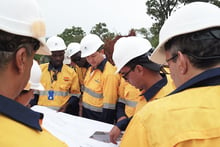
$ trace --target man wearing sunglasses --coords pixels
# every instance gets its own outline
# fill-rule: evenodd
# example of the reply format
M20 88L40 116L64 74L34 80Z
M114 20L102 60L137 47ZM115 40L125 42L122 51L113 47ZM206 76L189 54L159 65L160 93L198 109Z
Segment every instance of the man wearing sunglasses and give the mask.
M137 104L135 113L142 109L144 105L151 101L164 96L171 92L174 88L173 84L167 78L167 77L162 71L161 65L155 63L148 59L151 53L152 46L149 41L140 37L131 36L129 37L123 37L118 40L114 45L113 58L114 63L117 68L117 72L119 72L124 79L131 84L142 91L142 98ZM118 122L113 128L110 133L110 140L114 143L116 143L117 138L122 130L125 130L132 117L131 117Z
M212 4L203 2L193 2L175 11L166 21L161 28L159 38L159 44L151 56L151 60L161 64L166 63L169 67L171 74L171 76L177 88L167 96L147 105L139 112L134 116L128 127L128 129L121 143L121 147L136 146L152 147L150 146L164 147L218 147L220 143L220 86L220 18L220 8Z

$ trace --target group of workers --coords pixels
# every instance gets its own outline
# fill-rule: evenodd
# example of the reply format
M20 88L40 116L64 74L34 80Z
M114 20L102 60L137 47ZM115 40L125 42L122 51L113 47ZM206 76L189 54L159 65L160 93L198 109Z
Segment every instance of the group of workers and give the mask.
M204 2L193 2L184 6L172 13L162 26L159 36L159 45L154 49L148 40L141 37L131 36L118 38L114 45L112 59L107 59L103 49L104 43L96 34L89 34L82 38L81 43L70 43L67 47L63 39L57 36L52 36L45 43L45 25L37 4L35 0L8 0L1 3L0 8L0 79L0 111L1 129L0 146L68 146L41 126L43 115L30 109L34 105L41 105L59 111L107 123L114 124L109 136L112 143L116 144L121 131L125 131L120 142L121 147L135 146L140 147L181 147L208 146L217 147L220 143L220 101L219 97L220 83L220 18L220 7ZM50 62L39 65L33 58L35 54L50 55ZM64 54L68 56L71 62L64 65Z

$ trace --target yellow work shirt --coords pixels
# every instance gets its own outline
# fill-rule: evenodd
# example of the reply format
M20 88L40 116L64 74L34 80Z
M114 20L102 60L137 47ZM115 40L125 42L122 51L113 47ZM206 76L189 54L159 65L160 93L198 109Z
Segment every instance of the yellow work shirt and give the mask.
M121 80L119 88L119 97L118 102L120 102L124 104L125 104L125 110L124 110L126 115L128 116L126 117L130 117L134 115L137 103L140 101L141 97L140 94L141 96L141 91L130 84L123 79L125 78L121 78Z
M41 127L40 122L42 122L42 114L34 111L11 99L1 96L0 97L0 123L1 121L0 130L1 130L0 135L0 146L5 147L68 147L65 143L61 141L46 130L42 128Z
M144 106L133 118L128 127L120 145L122 147L178 147L219 147L220 143L220 100L219 98L220 86L206 86L208 87L191 88L175 94L166 97L158 100L153 101Z
M54 72L51 70L49 71L48 69L49 63L45 63L40 65L42 71L41 82L45 89L44 91L39 91L39 96L38 105L40 105L58 108L65 104L69 99L72 96L80 97L80 88L78 76L74 70L70 67L64 64L61 69L62 70L57 73L57 80L52 80ZM52 92L51 96L52 95L53 95L51 99L49 97L51 90Z
M77 73L80 85L80 87L82 90L80 91L83 91L84 84L84 80L87 70L87 68L83 67L79 67L78 65L74 64L74 66L71 66L75 71Z
M102 114L103 112L103 108L110 111L116 109L116 103L118 99L118 89L120 81L120 77L119 74L115 74L116 70L116 68L110 63L105 59L102 62L99 66L101 68L93 69L90 66L86 74L84 82L84 89L82 97L83 107L87 109L88 111L86 112L88 112L86 117L91 119L98 120L105 122L114 121L112 120L102 120L104 119L99 117L103 116L106 118L112 118L115 116L108 116L109 114L114 115L116 115L111 112L105 115ZM98 116L97 117L97 113L101 114ZM85 110L82 114L84 115ZM96 113L96 115L93 114Z
M136 113L141 109L142 109L143 106L150 101L161 98L167 95L172 92L175 88L173 81L170 76L171 75L166 75L166 77L163 77L167 79L166 85L165 85L158 91L156 93L152 98L151 97L149 101L146 100L146 98L148 93L152 93L154 91L155 87L150 88L148 91L144 91L146 92L142 94L142 96L139 101L136 107L136 109L135 113ZM142 92L144 92L143 90Z

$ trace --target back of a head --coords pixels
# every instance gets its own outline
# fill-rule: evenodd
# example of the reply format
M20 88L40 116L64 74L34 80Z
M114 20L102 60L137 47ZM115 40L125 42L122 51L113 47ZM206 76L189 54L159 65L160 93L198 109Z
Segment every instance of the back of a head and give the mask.
M2 30L9 33L22 36L31 37L36 39L41 42L41 46L40 48L37 52L38 54L42 54L49 55L50 53L49 49L46 47L45 42L45 24L43 20L42 19L41 13L38 5L36 1L34 0L18 0L20 1L12 0L5 0L7 1L2 1L0 7L0 30Z
M153 53L151 57L151 60L158 63L162 64L165 63L165 50L164 46L166 42L175 37L178 36L194 32L196 32L210 28L219 27L220 27L220 16L220 8L212 4L203 2L194 2L187 5L186 5L179 9L170 16L165 22L160 31L159 38L159 44Z
M40 81L41 79L42 72L40 67L38 63L36 63L38 62L34 60L33 63L31 70L30 78L29 81L30 85L30 89L39 90L44 90L44 88Z
M83 38L82 39L80 43L81 57L86 57L96 52L104 43L100 38L100 37L94 34L89 34L87 35Z
M55 36L53 36L49 38L46 43L51 52L56 51L62 51L66 49L66 46L64 41L61 37Z
M134 36L129 36L131 37L123 37L118 40L115 44L114 46L113 57L112 55L116 68L117 66L117 72L119 72L127 63L133 59L146 53L152 49L151 43L147 40L143 38Z

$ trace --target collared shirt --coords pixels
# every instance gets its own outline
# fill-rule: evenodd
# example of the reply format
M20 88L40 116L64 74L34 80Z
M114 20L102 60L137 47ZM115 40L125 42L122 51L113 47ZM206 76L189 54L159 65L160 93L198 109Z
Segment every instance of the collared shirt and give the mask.
M175 90L170 94L166 97L150 103L146 106L134 116L127 129L124 135L120 146L127 146L125 147L134 146L146 146L171 147L175 146L176 147L185 146L189 147L200 146L210 146L215 147L219 146L220 142L220 102L219 98L220 84L220 68L216 68L205 71L194 77Z
M50 133L48 131L41 127L40 123L42 122L43 114L34 111L13 100L0 95L0 123L1 121L0 130L1 130L0 135L0 145L5 147L12 146L19 146L17 147L25 146L23 147L32 146L30 147L49 146L64 147L68 146L65 143L61 141Z
M5 97L1 95L0 96L0 113L12 119L25 125L29 127L37 130L42 131L42 129L40 125L40 122L43 118L43 114L41 113L36 112L26 107L25 107L19 103L16 102L11 99Z
M194 77L190 80L185 83L179 87L171 93L168 95L171 95L182 91L189 88L199 87L206 86L219 85L220 83L220 77L219 79L220 73L220 68L213 68L215 69L211 69L204 72Z
M93 70L98 69L102 72L103 72L107 61L106 57L97 67L92 69Z
M62 64L55 68L51 63L52 62L49 62L48 69L48 71L54 70L58 70L56 71L61 72L63 65L64 64Z
M145 92L144 91L143 95L147 101L153 100L152 99L160 90L161 89L166 85L168 81L167 82L167 78L165 74L161 74L161 75L163 78L156 83Z
M168 81L167 76L165 74L161 74L161 75L163 78L157 82L155 84L142 94L143 98L139 101L136 107L136 114L140 109L141 111L142 107L150 101L160 98L165 96L172 91L174 87L173 86L170 80ZM117 123L116 126L122 130L126 130L125 129L130 121L132 119L130 118L126 119L125 119Z
M109 123L113 123L115 118L115 112L116 104L118 97L118 88L120 80L120 78L119 74L115 74L116 69L112 64L107 61L107 59L105 59L97 66L98 67L94 69L93 70L91 66L87 71L84 81L84 89L82 97L83 103L83 117Z

